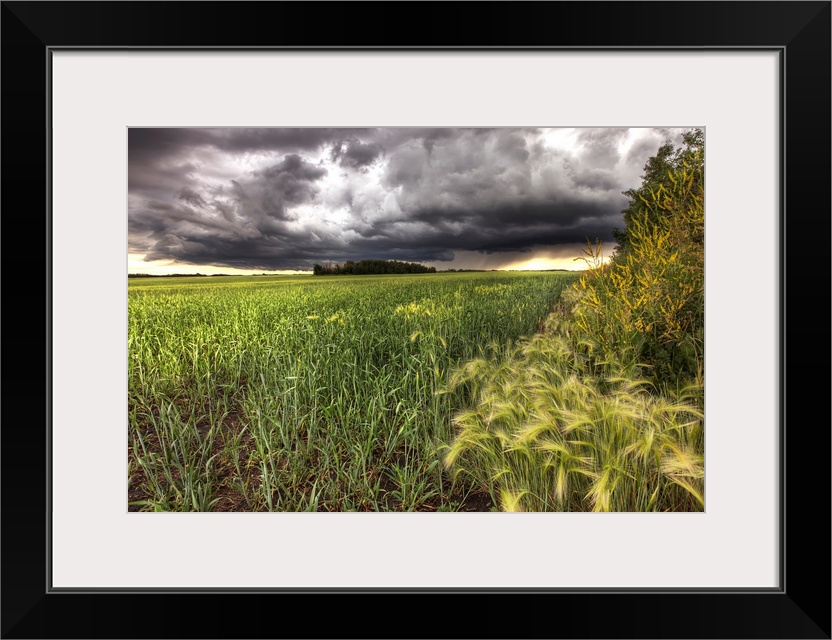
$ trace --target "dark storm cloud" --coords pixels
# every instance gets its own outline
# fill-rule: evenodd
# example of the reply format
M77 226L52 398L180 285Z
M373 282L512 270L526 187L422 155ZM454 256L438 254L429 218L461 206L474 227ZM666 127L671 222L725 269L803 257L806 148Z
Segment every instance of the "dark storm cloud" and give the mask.
M343 167L348 167L360 169L372 164L381 155L383 150L379 144L373 143L362 143L358 138L351 138L337 142L333 145L330 158L339 164Z
M274 250L280 243L304 241L306 236L292 229L289 223L295 219L289 207L313 200L317 194L315 182L328 174L325 168L311 164L296 154L290 154L276 164L251 172L247 176L201 194L188 187L183 187L176 195L175 204L150 199L129 216L130 243L147 254L147 260L170 259L199 264L208 259L215 264L237 266L245 263L245 256L249 256L252 265L281 259L285 252Z
M314 183L327 174L327 169L313 165L296 154L286 155L282 162L264 169L251 172L252 179L245 186L236 181L232 181L237 202L243 210L243 201L253 197L255 206L259 206L265 214L282 216L286 214L285 204L299 204L313 200L317 193Z
M207 204L203 197L192 189L188 187L183 187L177 195L179 199L194 208L205 209Z
M453 260L455 252L512 253L584 242L589 238L610 242L612 229L621 225L621 210L627 203L621 192L636 185L644 164L667 136L678 140L681 131L673 130L579 129L558 138L545 129L472 129L450 128L414 129L129 129L129 243L131 251L145 254L147 259L257 269L308 269L315 262L371 258L442 262Z
M208 161L220 154L240 155L249 154L263 154L269 156L305 151L313 151L330 141L334 135L343 135L344 130L316 128L132 128L128 130L128 172L129 190L134 191L149 188L160 183L166 187L168 183L195 178L204 167L202 160Z
M492 210L444 210L430 209L420 210L407 217L381 221L369 227L355 229L362 241L354 241L353 246L367 246L371 243L389 248L403 249L408 248L427 252L433 249L492 252L529 250L534 246L580 243L597 238L605 242L612 241L612 229L618 224L618 215L610 213L604 206L567 200L556 204L542 203L525 206L508 206ZM553 225L552 218L558 219Z
M164 155L180 153L186 149L208 148L230 153L282 150L312 150L331 140L334 135L343 135L344 129L306 128L130 128L128 132L131 157L149 154L156 155Z

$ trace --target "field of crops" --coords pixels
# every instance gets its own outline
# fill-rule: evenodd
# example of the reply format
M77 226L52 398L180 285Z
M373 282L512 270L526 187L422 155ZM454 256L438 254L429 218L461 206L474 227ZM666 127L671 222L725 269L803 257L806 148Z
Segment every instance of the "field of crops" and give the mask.
M453 438L452 414L466 401L464 388L440 394L456 365L487 352L490 344L502 345L536 331L575 275L561 272L428 273L413 276L136 278L129 281L128 500L130 510L169 511L421 511L490 510L490 497L473 489L464 475L454 479L442 466L442 450Z

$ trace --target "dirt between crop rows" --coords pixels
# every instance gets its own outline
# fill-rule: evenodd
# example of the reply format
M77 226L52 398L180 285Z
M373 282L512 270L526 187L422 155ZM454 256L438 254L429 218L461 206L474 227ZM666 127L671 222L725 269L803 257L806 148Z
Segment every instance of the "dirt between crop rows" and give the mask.
M222 455L225 445L236 437L240 439L239 467L244 470L255 447L253 438L248 431L243 432L244 419L239 411L231 411L224 418L219 429L220 436L215 438L212 448L212 454L216 454L216 460L221 461L217 466L217 482L212 496L218 500L211 511L216 512L247 512L268 510L264 508L252 509L246 497L235 483L237 467ZM131 470L127 493L128 503L152 500L153 496L148 490L148 480L143 469L136 462L132 445L128 449L129 466ZM487 512L493 510L493 503L488 492L470 492L466 494L457 488L447 499L460 512ZM392 496L396 485L386 474L380 474L381 498L389 512L401 512L397 507L401 503ZM146 425L140 425L148 454L161 454L161 447L155 433ZM444 500L439 496L431 496L413 510L419 512L435 512L441 509ZM204 438L212 426L206 421L200 421L195 427ZM259 479L254 473L247 477L253 490L258 489ZM138 512L147 509L146 505L128 504L128 512ZM174 481L180 482L179 471L174 467L170 473ZM157 484L165 486L167 480L160 476L155 479ZM447 485L451 485L451 478L447 476L443 478ZM306 491L310 490L313 483L310 479ZM374 511L369 507L358 511ZM158 417L158 409L154 409L154 414ZM329 511L323 507L318 511Z

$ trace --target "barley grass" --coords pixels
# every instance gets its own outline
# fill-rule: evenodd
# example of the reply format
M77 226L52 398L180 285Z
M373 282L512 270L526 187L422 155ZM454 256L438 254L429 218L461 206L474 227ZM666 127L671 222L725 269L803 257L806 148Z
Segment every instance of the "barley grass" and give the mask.
M447 390L469 387L475 394L472 408L458 412L453 420L458 434L445 450L445 465L490 491L495 502L505 511L693 511L704 508L704 427L699 384L673 395L652 393L648 380L631 378L632 372L617 371L613 365L583 359L563 336L543 332L469 363L454 373Z

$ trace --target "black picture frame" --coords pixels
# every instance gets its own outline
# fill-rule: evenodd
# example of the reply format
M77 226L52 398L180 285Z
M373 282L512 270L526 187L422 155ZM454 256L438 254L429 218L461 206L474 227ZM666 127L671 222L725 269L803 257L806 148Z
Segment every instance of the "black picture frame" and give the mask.
M830 638L830 541L829 314L830 268L830 2L749 2L734 2L324 3L264 2L2 2L2 248L3 350L1 460L2 638L315 637ZM59 593L50 588L48 552L50 468L50 331L59 318L50 316L50 51L68 47L106 49L135 47L199 49L262 47L293 48L558 48L743 50L764 49L779 51L783 84L781 99L781 349L781 587L770 590L675 590L461 591L447 590L267 592L233 590ZM95 488L79 487L79 509L95 508Z

